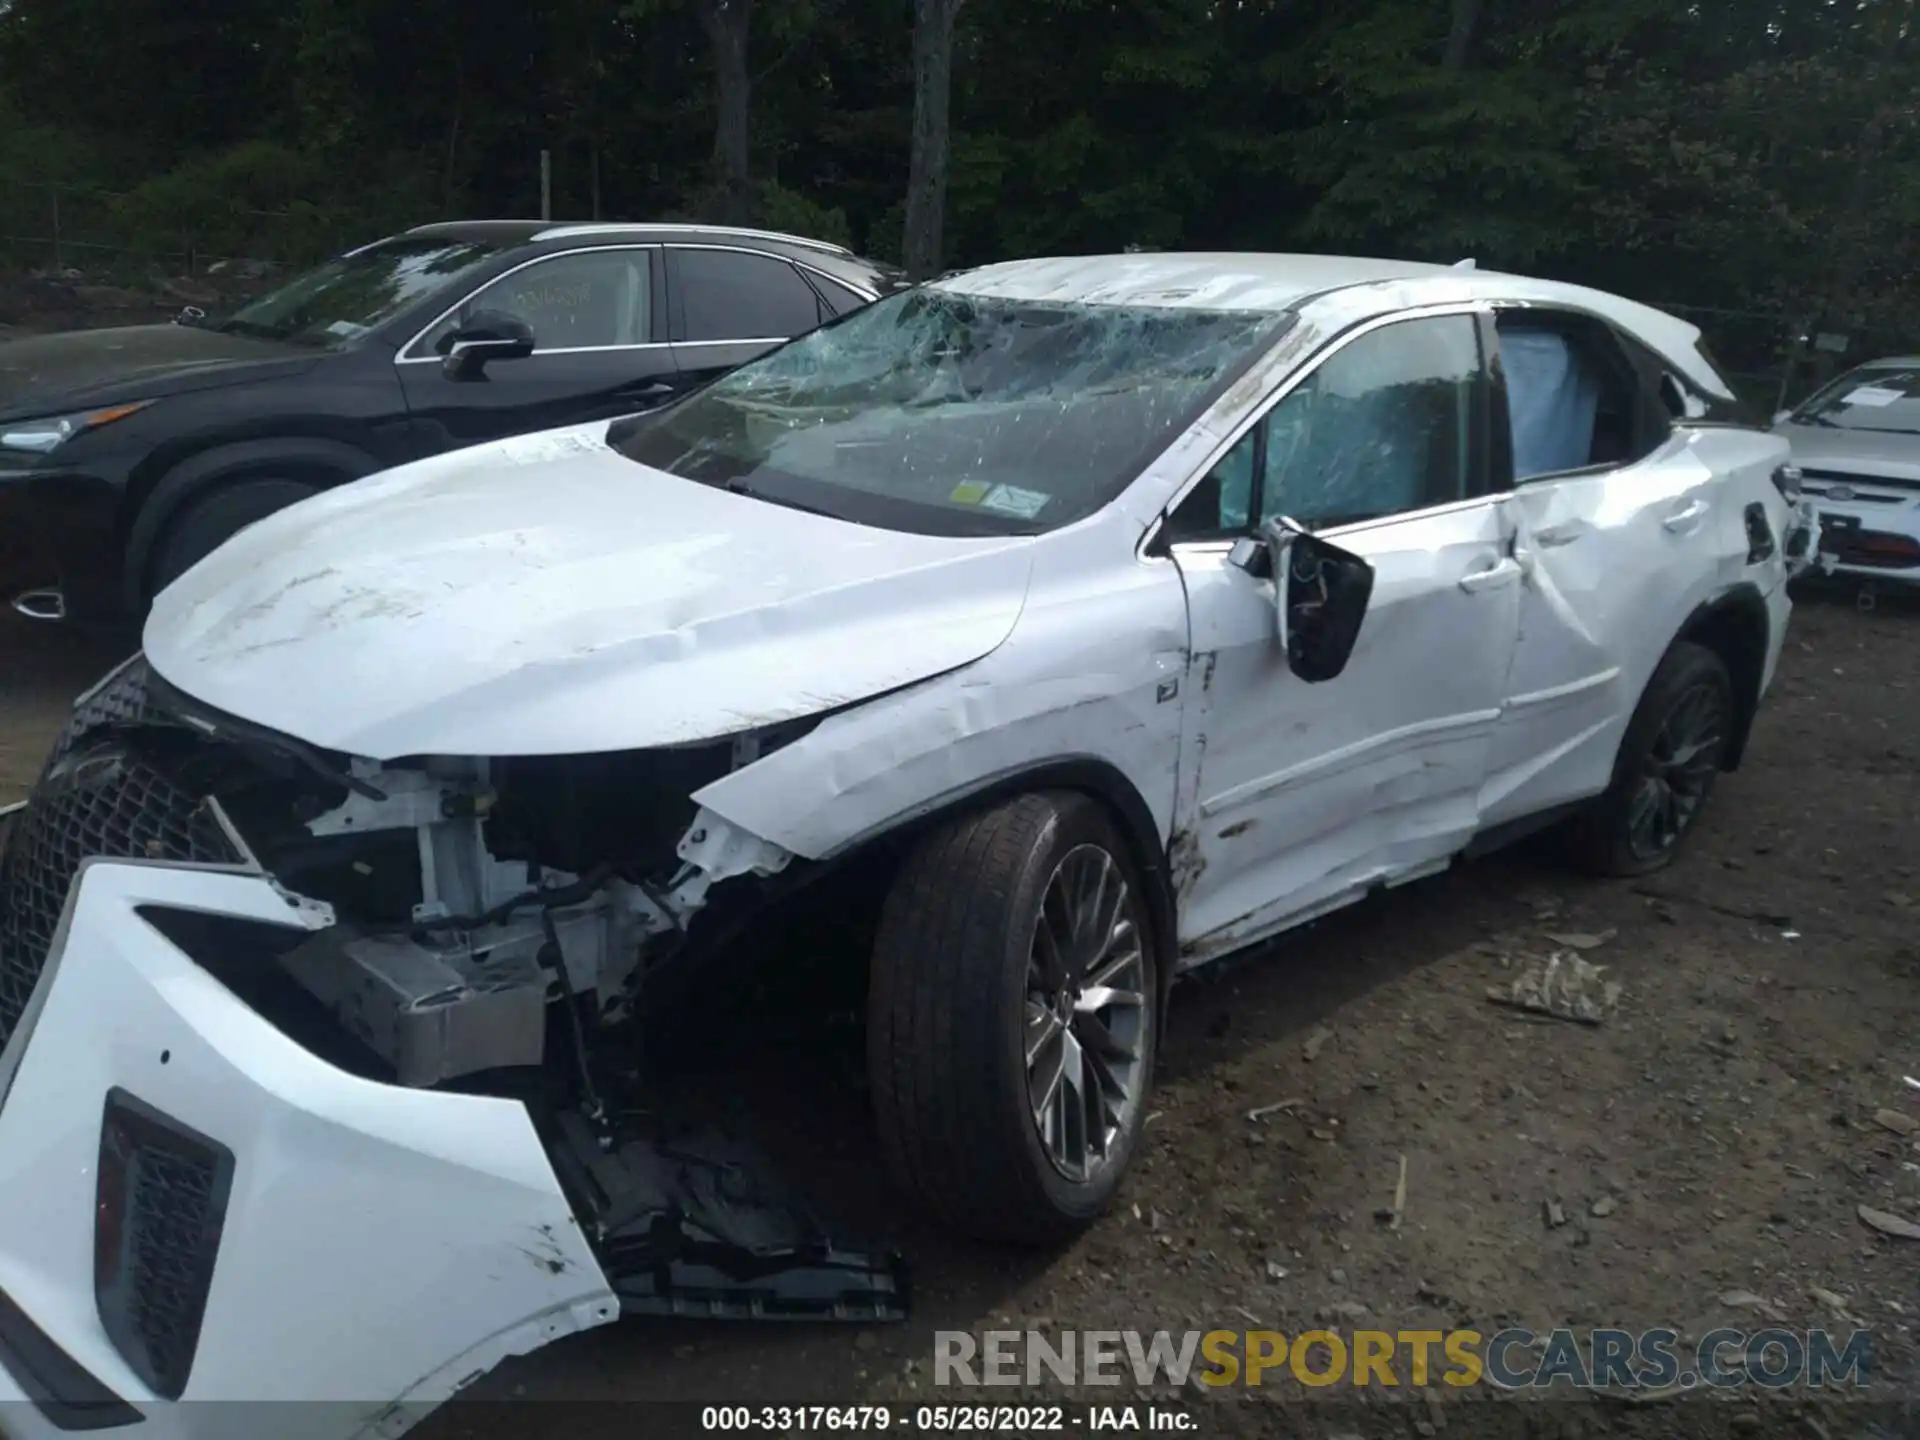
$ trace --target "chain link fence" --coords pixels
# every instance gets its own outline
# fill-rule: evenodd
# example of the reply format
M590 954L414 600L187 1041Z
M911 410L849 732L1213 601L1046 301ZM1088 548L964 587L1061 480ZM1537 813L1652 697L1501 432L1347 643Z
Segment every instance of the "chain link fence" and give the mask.
M291 211L263 211L228 204L207 216L204 231L189 222L150 215L138 194L43 182L0 180L0 269L114 274L160 270L177 275L200 275L216 267L266 272L289 264L304 264L337 247L306 217Z

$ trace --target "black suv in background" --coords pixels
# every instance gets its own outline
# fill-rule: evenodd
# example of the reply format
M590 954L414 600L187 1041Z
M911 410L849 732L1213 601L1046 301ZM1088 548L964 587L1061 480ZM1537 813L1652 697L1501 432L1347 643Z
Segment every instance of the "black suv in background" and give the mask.
M154 594L242 527L319 491L413 459L494 438L646 410L904 282L897 272L820 241L766 232L705 226L477 221L426 225L340 256L227 316L209 317L191 308L170 324L62 333L0 344L0 527L26 526L57 586L24 594L15 606L35 619L137 620Z

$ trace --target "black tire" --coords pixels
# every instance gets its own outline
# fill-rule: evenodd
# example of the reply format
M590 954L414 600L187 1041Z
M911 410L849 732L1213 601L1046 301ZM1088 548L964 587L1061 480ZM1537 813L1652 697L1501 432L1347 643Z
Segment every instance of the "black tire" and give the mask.
M1655 671L1629 723L1619 751L1610 788L1566 828L1569 856L1582 868L1601 875L1626 877L1648 874L1669 864L1696 826L1723 765L1736 721L1736 698L1727 665L1713 651L1687 641L1676 642ZM1703 725L1685 748L1689 753L1676 764L1673 740L1676 726ZM1651 831L1646 827L1643 809L1651 803L1655 810ZM1664 796L1657 786L1664 773Z
M261 478L235 481L189 503L171 522L154 550L145 597L148 601L241 530L278 511L318 493L312 485L281 478Z
M1105 808L1080 793L1031 793L942 826L919 840L904 862L886 899L876 937L869 994L869 1068L882 1144L894 1178L950 1228L979 1239L1043 1246L1081 1231L1110 1205L1142 1134L1160 1025L1160 968L1146 895L1121 834ZM1095 922L1088 932L1115 934L1122 917L1130 924L1138 943L1138 1008L1126 1005L1089 1015L1029 1006L1029 973L1043 902L1058 871L1070 879L1099 865L1087 847L1102 851L1126 889L1111 926ZM1127 1084L1131 1097L1098 1166L1079 1178L1055 1165L1029 1099L1028 1026L1054 1026L1064 1056L1068 1036L1125 1037L1135 1055Z

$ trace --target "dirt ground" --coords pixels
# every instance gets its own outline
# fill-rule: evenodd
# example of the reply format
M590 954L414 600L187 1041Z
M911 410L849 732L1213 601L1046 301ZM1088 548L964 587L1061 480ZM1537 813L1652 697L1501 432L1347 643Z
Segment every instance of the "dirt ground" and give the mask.
M1032 1257L957 1246L922 1228L882 1184L860 1081L858 1026L789 1016L714 1062L779 1076L795 1164L850 1217L894 1234L916 1266L912 1321L882 1328L634 1322L567 1342L503 1368L418 1433L429 1438L632 1434L634 1413L485 1403L505 1399L800 1401L1007 1399L931 1385L934 1329L1317 1329L1670 1327L1694 1338L1718 1326L1871 1329L1873 1395L1920 1395L1920 1241L1885 1238L1856 1216L1861 1205L1920 1221L1920 1142L1874 1122L1877 1109L1920 1115L1899 1077L1920 1071L1920 607L1886 600L1874 612L1820 598L1803 600L1745 768L1724 780L1687 854L1646 885L1570 878L1534 847L1478 861L1331 918L1178 990L1146 1148L1115 1212L1065 1251ZM1289 1382L1192 1401L1204 1433L1477 1436L1524 1410L1526 1435L1772 1433L1820 1437L1916 1432L1848 1399L1790 1408L1752 1393L1634 1407L1599 1399L1516 1405L1439 1387L1425 1404L1375 1388L1361 1404ZM23 791L71 693L127 647L40 633L0 627L0 804ZM1623 986L1616 1008L1596 1027L1530 1017L1488 1002L1527 962L1569 942L1600 941L1578 952ZM1405 1157L1404 1221L1383 1223Z

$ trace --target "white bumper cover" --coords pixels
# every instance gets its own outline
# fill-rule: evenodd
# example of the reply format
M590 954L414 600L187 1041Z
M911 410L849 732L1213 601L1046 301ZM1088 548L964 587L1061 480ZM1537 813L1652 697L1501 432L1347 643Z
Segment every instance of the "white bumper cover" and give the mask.
M323 1062L259 1016L135 913L158 905L285 926L303 918L264 876L221 869L95 860L81 870L45 971L0 1067L0 1290L63 1355L146 1417L126 1433L148 1439L274 1435L310 1440L397 1434L500 1360L616 1318L619 1307L570 1210L524 1106L512 1100L401 1089L359 1078ZM96 1200L104 1102L115 1089L232 1152L231 1179L203 1321L180 1404L156 1399L107 1334L94 1293ZM0 1429L16 1440L69 1433L31 1405L38 1384L15 1350L0 1357Z

